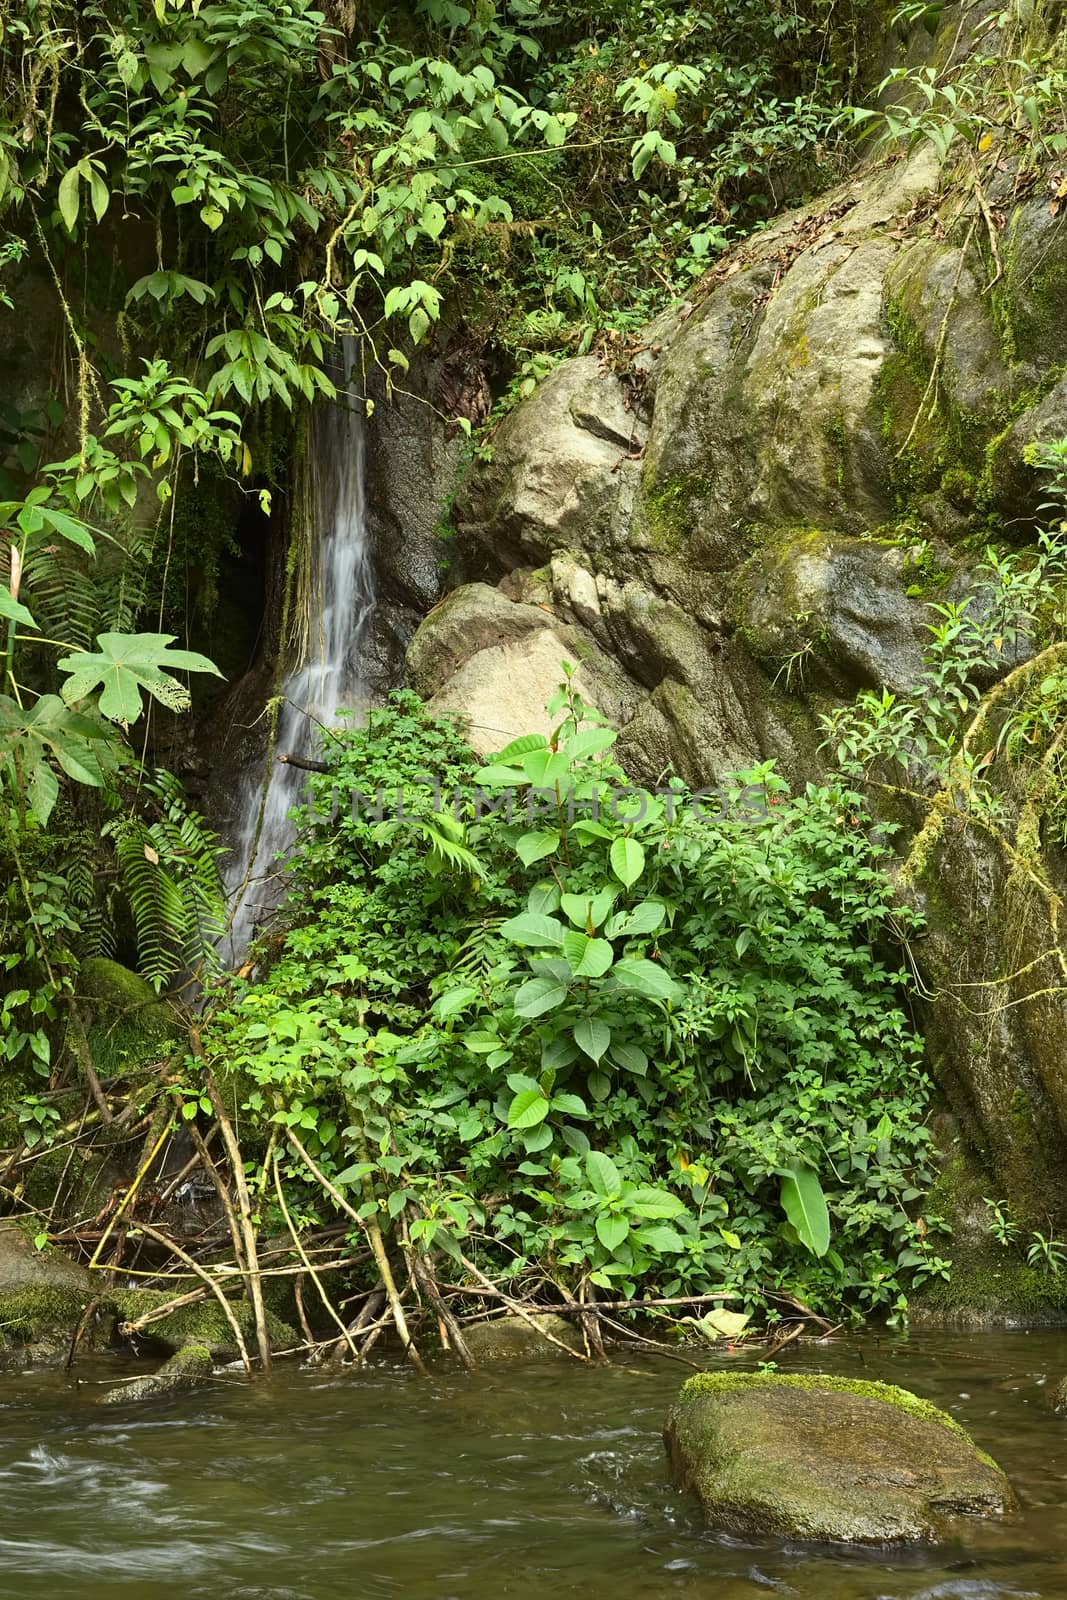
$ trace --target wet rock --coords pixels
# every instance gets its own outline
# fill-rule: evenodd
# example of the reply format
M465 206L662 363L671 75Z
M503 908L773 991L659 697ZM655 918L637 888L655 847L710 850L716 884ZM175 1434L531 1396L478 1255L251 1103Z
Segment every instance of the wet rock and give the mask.
M64 1359L80 1320L99 1292L92 1275L55 1249L38 1250L18 1223L0 1221L0 1360L46 1362ZM108 1343L114 1324L114 1314L101 1307L101 1318L85 1331L86 1341Z
M904 1390L889 1385L818 1376L716 1373L698 1375L686 1384L668 1418L664 1436L675 1485L698 1496L709 1524L745 1535L769 1534L830 1542L876 1544L937 1539L948 1532L955 1518L996 1516L1014 1507L1014 1496L1002 1472L949 1416Z
M104 1392L100 1398L99 1404L124 1404L158 1400L195 1388L211 1377L213 1367L212 1352L203 1344L190 1343L179 1348L156 1372L118 1385Z
M565 1359L564 1352L537 1332L524 1318L508 1316L497 1320L472 1325L464 1329L464 1337L474 1361L481 1362L526 1359L533 1357L556 1356ZM531 1319L538 1327L576 1351L583 1350L582 1341L574 1326L563 1317L553 1314L536 1314Z
M239 1355L232 1328L215 1297L211 1296L200 1301L178 1307L148 1324L142 1335L177 1352L187 1345L203 1346L217 1359L232 1359ZM174 1290L118 1289L111 1296L124 1322L135 1322L144 1315L160 1310L185 1288L200 1288L197 1280L175 1280ZM295 1330L268 1309L265 1314L268 1335L272 1350L290 1348L301 1343ZM254 1350L256 1336L252 1308L244 1298L231 1300L234 1315L249 1350Z

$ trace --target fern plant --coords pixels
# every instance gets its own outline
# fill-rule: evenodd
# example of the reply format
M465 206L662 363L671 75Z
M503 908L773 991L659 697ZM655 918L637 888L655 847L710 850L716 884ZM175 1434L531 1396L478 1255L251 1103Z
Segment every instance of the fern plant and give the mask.
M136 938L140 971L158 989L182 970L195 971L216 964L215 945L222 936L226 920L226 900L219 865L224 848L199 814L190 807L175 776L160 768L142 785L137 811L128 811L104 825L103 834L112 841L120 873L121 892L131 912Z

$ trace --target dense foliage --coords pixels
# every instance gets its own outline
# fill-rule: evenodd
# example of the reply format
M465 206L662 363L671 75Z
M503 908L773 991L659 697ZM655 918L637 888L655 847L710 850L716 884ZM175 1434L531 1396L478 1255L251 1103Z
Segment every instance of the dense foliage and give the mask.
M263 1143L294 1129L319 1168L370 1217L382 1213L446 1262L467 1253L534 1296L575 1293L591 1284L617 1295L735 1290L747 1303L789 1292L824 1310L892 1308L908 1284L942 1268L914 1206L929 1176L918 1046L899 1004L891 893L857 796L835 786L791 796L769 766L741 775L721 797L694 802L680 786L656 796L630 789L609 756L614 736L564 690L556 736L520 738L487 767L407 693L371 714L367 728L327 740L328 775L313 779L286 927L267 939L257 981L230 989L202 1042L220 1072L233 1072ZM326 1196L289 1151L294 1210L312 1215Z

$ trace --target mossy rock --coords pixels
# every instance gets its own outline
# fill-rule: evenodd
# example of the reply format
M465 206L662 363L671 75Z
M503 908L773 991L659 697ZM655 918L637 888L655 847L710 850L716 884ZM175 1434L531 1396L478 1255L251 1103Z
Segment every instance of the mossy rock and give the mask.
M105 1391L98 1403L113 1405L163 1399L198 1386L211 1377L213 1369L212 1353L205 1344L190 1342L178 1349L158 1371L118 1385Z
M530 1319L537 1325L536 1329L523 1318L512 1316L464 1328L464 1337L474 1361L481 1362L526 1359L546 1356L564 1358L564 1352L542 1334L548 1333L575 1351L582 1351L582 1342L573 1325L561 1316L553 1314L537 1314Z
M77 980L77 995L86 1021L88 1045L95 1067L102 1076L116 1074L166 1053L184 1031L175 1011L142 976L117 962L93 956L82 963Z
M93 1277L57 1250L38 1251L19 1223L9 1220L0 1223L0 1355L8 1362L48 1362L64 1358L75 1332L97 1292ZM115 1318L105 1308L85 1332L87 1343L106 1343L110 1340Z
M190 1344L203 1345L216 1359L231 1359L239 1355L232 1328L216 1298L212 1298L179 1307L146 1327L141 1336L169 1347L175 1352ZM196 1288L201 1286L192 1280L185 1286L179 1279L172 1290L163 1291L146 1289L116 1290L110 1296L125 1321L134 1322L147 1313L164 1306L187 1287ZM273 1351L299 1345L300 1340L294 1329L271 1312L266 1310L267 1331ZM233 1298L231 1302L234 1314L250 1352L255 1350L256 1335L252 1309L245 1300Z
M937 1539L949 1533L954 1518L999 1515L1015 1506L1012 1491L1002 1472L951 1417L905 1390L885 1384L821 1376L703 1373L688 1381L668 1418L664 1436L675 1486L697 1494L709 1524L737 1533L869 1545Z

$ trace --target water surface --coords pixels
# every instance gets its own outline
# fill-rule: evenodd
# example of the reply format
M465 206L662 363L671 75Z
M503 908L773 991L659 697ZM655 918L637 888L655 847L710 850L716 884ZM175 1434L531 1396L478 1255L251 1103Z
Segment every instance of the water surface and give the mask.
M834 1372L900 1382L951 1411L1006 1468L1023 1507L1017 1517L967 1530L964 1542L946 1549L855 1555L742 1541L710 1533L666 1481L660 1432L666 1411L687 1372L674 1361L625 1355L606 1371L565 1363L494 1367L471 1377L451 1372L425 1383L386 1362L359 1375L285 1370L264 1382L221 1373L209 1387L153 1407L98 1408L102 1385L133 1368L81 1366L70 1381L47 1371L0 1376L0 1595L5 1600L454 1600L546 1600L550 1596L608 1596L612 1600L766 1600L774 1594L812 1600L1064 1600L1067 1595L1067 1425L1048 1411L1046 1393L1067 1369L1067 1336L1054 1332L835 1341L781 1356L781 1370ZM706 1358L708 1366L754 1365L751 1354Z

